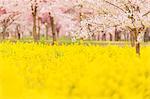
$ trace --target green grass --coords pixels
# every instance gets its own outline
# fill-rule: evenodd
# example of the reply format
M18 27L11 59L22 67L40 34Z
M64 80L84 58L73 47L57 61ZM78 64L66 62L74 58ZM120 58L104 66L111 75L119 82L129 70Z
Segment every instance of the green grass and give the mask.
M87 40L81 41L83 40L78 40L74 43L89 45L91 44L94 45L103 45L101 46L110 45L115 45L124 46L129 45L129 47L131 43L129 42L131 41L101 41L91 40ZM14 39L4 40L0 40L0 42L7 41L18 42L16 41L25 42L30 42L28 43L33 42L34 42L33 38L31 37L25 37L19 40ZM62 38L59 38L57 43L61 45L62 44L73 44L73 43L70 38L64 37L60 37ZM51 44L52 43L52 39L50 36L47 41L45 37L40 37L40 41L38 42L45 44ZM141 45L144 46L150 46L150 42L142 42Z

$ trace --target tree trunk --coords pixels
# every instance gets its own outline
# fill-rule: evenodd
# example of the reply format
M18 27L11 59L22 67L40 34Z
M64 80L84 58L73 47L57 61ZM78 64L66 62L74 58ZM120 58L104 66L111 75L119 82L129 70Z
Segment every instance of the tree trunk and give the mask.
M134 47L136 46L137 36L137 30L138 29L134 28L130 31L130 34L131 46Z
M5 32L2 32L2 38L4 41L5 37Z
M49 28L47 23L46 25L45 23L46 33L46 40L48 40L48 28Z
M38 18L38 32L37 37L38 35L38 40L40 40L40 29L41 31L40 22L40 18Z
M136 52L136 54L140 55L140 42L137 40L139 31L136 27L134 30L133 28L133 40Z
M2 39L4 40L5 39L6 27L4 27L2 33Z
M113 34L109 33L110 39L111 42L112 40L112 35Z
M16 26L16 32L17 32L17 35L16 35L18 40L19 39L20 40L21 39L21 35L19 30L19 25ZM16 34L16 33L15 34Z
M136 43L136 52L139 56L140 54L140 43L138 43L140 42Z
M144 32L144 42L148 42L149 40L149 31L150 33L149 29L150 30L149 28L146 28Z
M131 34L130 37L131 42L131 46L134 47L135 45L135 38L133 34Z
M136 29L134 33L136 34L134 34L135 36L135 40L134 38L135 42L135 46L136 52L139 56L140 54L140 41L139 43L138 38L139 32L137 28Z
M33 15L33 37L35 42L39 41L38 40L38 38L36 26L36 15Z
M51 18L51 24L52 36L53 39L52 44L53 46L55 44L57 40L56 29L54 21L54 18L50 16Z
M115 41L118 41L118 35L117 26L115 26Z

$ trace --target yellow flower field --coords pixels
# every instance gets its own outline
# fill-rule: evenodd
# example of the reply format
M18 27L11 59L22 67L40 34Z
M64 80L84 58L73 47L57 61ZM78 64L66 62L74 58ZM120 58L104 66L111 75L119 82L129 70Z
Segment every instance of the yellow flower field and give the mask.
M142 47L141 52L141 56L135 55L135 49L128 46L124 47L112 46L92 46L94 45L87 46L75 44L69 45L55 46L51 46L42 44L26 43L16 43L4 42L0 44L0 99L150 99L150 47Z

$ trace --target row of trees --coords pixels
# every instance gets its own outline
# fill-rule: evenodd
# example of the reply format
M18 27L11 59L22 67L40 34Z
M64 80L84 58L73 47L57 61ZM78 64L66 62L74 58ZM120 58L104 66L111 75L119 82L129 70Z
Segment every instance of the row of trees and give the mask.
M53 44L56 40L58 35L59 35L60 31L64 34L68 31L71 31L70 24L73 20L72 19L72 15L67 13L67 12L74 2L75 1L70 1L58 0L60 1L54 0L21 0L23 1L17 0L1 0L0 3L0 28L3 39L9 34L10 36L14 31L16 36L16 37L20 38L22 34L27 35L27 33L31 33L33 37L34 41L36 41L37 42L40 38L40 34L44 31L46 35L46 38L47 40L50 32L53 38ZM43 31L42 26L46 27L45 28Z
M130 31L131 34L130 34L132 38L131 37L131 42L132 46L135 46L136 48L136 53L140 54L140 43L143 36L144 38L144 33L146 30L146 23L144 23L145 20L148 13L149 13L149 9L148 12L145 6L146 4L144 3L147 3L143 1L139 1L137 0L132 2L128 0L127 2L123 3L123 8L122 8L119 6L107 1L105 2L119 9L126 15L132 26L127 26L127 27ZM146 13L145 11L146 9ZM147 21L149 21L148 19Z
M80 31L83 31L83 34L86 28L89 32L91 31L93 32L90 34L95 33L92 31L98 30L100 29L96 29L101 27L102 30L112 27L118 27L118 26L130 32L131 40L131 45L136 48L136 53L140 54L140 43L142 40L144 36L146 30L150 25L150 1L148 0L93 0L95 1L89 0L85 0L81 2L83 9L83 5L84 6L94 10L93 11L94 16L85 16L88 18L85 18L82 20L84 25L86 25L88 26L83 28ZM92 28L89 28L89 23L90 25ZM95 26L94 29L92 26ZM79 32L80 35L81 32Z
M40 39L40 34L41 34L43 30L40 26L45 26L45 31L46 37L47 39L50 31L52 33L51 34L53 38L53 45L56 40L59 33L59 35L65 34L68 35L74 39L82 38L86 39L91 37L96 34L101 33L101 31L104 31L112 27L118 27L130 32L131 40L131 44L136 47L136 52L140 54L140 43L146 29L146 28L150 26L150 1L148 0L1 0L0 3L0 21L1 33L3 36L3 40L8 30L12 30L16 31L18 39L22 33L26 34L30 31L33 37L36 42Z

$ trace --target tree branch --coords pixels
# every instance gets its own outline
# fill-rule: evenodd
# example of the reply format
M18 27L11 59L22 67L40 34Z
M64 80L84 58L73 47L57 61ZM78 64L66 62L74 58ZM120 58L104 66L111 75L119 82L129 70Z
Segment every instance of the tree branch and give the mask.
M150 11L148 11L148 12L142 15L142 17L147 16L149 13L150 15Z
M119 9L125 13L127 12L125 11L123 11L125 10L120 7L108 1L104 0L105 2Z

